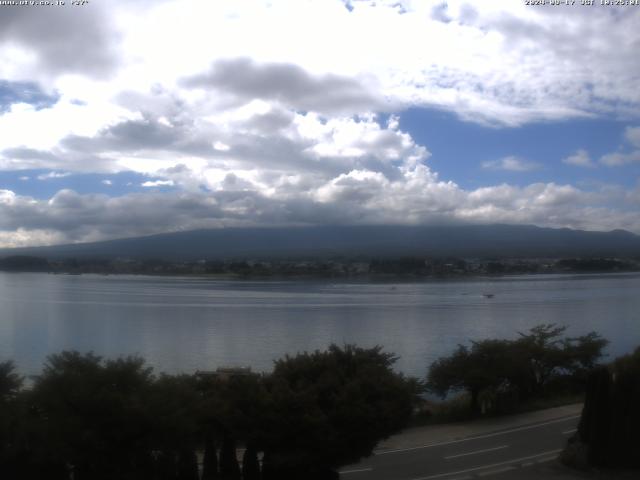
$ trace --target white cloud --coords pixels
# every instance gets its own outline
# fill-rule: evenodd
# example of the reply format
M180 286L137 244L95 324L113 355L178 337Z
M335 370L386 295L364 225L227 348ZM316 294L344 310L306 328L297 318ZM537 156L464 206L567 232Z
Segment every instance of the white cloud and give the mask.
M482 168L493 170L501 170L515 172L525 172L535 170L541 167L538 163L528 161L515 156L509 156L498 160L486 161L482 163Z
M173 186L174 182L171 180L157 180L153 181L147 181L142 183L141 186L144 187L151 188L165 186Z
M14 231L4 231L0 230L0 244L5 248L10 248L27 247L37 245L48 245L61 244L68 241L68 236L62 232L56 231L37 229L27 229L19 228Z
M636 127L632 127L628 126L625 130L625 139L635 147L640 148L640 126Z
M22 6L18 7L4 6L0 18L0 56L8 50L20 48L22 55L9 55L6 63L0 67L0 78L19 68L36 75L51 74L61 74L80 71L84 74L99 77L107 75L117 65L117 55L114 47L118 42L118 32L112 28L113 15L109 15L109 7L94 1L90 7L76 8L69 6L51 8Z
M103 180L102 179L101 183L107 186L112 186L113 184L113 182L111 180L107 179Z
M629 164L636 163L640 162L640 150L637 150L629 152L617 152L611 153L604 155L600 158L600 163L612 167L621 166Z
M215 141L213 145L213 148L218 151L222 151L222 152L230 150L230 147L224 143L219 141Z
M228 226L342 224L422 224L452 222L534 224L542 226L605 230L623 228L640 233L640 219L635 209L622 208L620 200L636 206L639 198L637 189L630 190L605 188L592 193L569 185L538 183L523 187L501 185L466 191L454 183L441 181L425 166L405 170L400 178L391 180L379 173L355 170L310 188L299 178L282 179L271 192L261 193L255 184L229 173L216 190L207 192L153 192L112 197L105 195L83 195L63 189L48 200L39 200L9 191L0 191L0 239L6 246L30 243L26 240L33 231L33 243L50 243L88 241L149 234L175 230Z
M500 185L468 190L443 180L428 166L430 152L401 127L397 113L412 107L430 107L455 113L463 119L499 127L524 125L531 122L598 116L636 118L640 107L640 91L634 87L640 71L633 45L640 41L640 9L582 8L527 8L523 3L450 0L351 2L351 12L341 0L238 1L171 0L109 3L74 17L56 12L54 21L32 8L0 18L0 79L39 81L41 89L59 101L42 110L25 103L13 103L0 118L0 170L44 169L56 171L112 173L127 170L147 174L145 195L112 198L61 191L47 202L10 194L1 194L4 241L22 242L31 231L35 241L99 239L197 226L339 222L414 223L444 220L526 222L554 226L625 227L638 231L638 215L616 204L634 193L597 196L571 186L548 183L519 187ZM611 153L598 160L607 166L640 162L640 126L625 129L625 138L635 149ZM542 165L512 155L482 164L487 169L528 172ZM581 149L562 161L577 166L594 165L587 152ZM175 186L177 191L160 193L158 186ZM90 40L77 46L78 35Z
M4 66L6 78L31 78L43 68L55 75L49 84L76 99L69 82L87 84L78 90L80 99L93 107L94 98L128 90L142 92L154 83L181 93L188 101L203 100L218 104L227 96L262 98L301 108L355 113L401 106L434 106L452 111L469 120L502 125L520 125L531 121L563 119L601 114L634 115L640 105L640 95L633 84L640 71L633 47L638 38L639 9L627 9L624 16L612 8L533 9L520 2L441 1L353 2L353 12L346 8L341 0L311 1L231 1L176 0L163 2L119 2L104 8L93 5L78 16L70 9L56 9L54 21L31 8L4 18L5 33L0 40L0 58L14 59ZM208 95L188 91L178 85L182 78L221 90ZM108 83L94 78L108 72L111 76ZM240 70L257 75L232 76ZM335 87L327 91L320 88L327 82Z
M246 58L224 59L216 61L208 72L183 79L180 83L188 88L216 89L224 102L229 100L240 106L252 100L274 101L296 110L309 110L326 113L348 113L376 110L379 102L362 83L352 78L330 74L319 76L313 76L299 66L291 63L257 63L251 59Z
M562 162L566 164L575 166L582 167L592 168L596 166L592 160L588 152L583 149L579 149L573 154L563 159Z
M635 127L627 126L624 133L624 138L634 149L625 151L621 146L618 151L609 153L602 156L599 160L600 163L610 167L617 167L640 162L640 127Z
M69 172L60 172L52 171L45 174L41 174L37 176L37 179L43 181L47 180L54 179L64 178L69 176L72 174Z

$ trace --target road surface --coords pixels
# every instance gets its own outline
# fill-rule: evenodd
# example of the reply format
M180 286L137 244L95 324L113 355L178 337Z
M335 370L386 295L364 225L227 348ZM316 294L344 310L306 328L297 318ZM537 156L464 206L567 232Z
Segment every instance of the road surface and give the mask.
M420 436L414 433L410 440L397 440L379 450L370 458L341 470L341 480L470 480L513 471L514 475L499 475L508 478L519 478L521 470L555 461L570 435L574 433L579 419L579 405L571 409L553 409L545 416L530 417L526 415L514 418L506 424L499 421L492 432L490 422L485 422L468 436L455 438L443 438L439 441L428 435L423 436L424 443L420 443ZM535 422L529 423L535 417ZM428 426L423 431L428 432Z

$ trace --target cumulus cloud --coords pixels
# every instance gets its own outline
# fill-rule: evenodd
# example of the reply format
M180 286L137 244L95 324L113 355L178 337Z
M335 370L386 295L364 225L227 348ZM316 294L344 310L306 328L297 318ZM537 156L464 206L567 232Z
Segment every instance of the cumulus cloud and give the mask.
M185 86L191 88L217 89L223 96L230 96L234 103L243 104L254 99L276 101L295 110L337 113L355 113L376 110L379 103L363 84L354 79L331 74L313 76L298 65L283 63L268 63L260 64L248 58L217 60L208 72L186 78L181 82Z
M611 153L604 155L600 158L600 162L605 165L612 167L621 166L634 163L640 162L640 150L636 150L634 151L625 153L623 152L617 152Z
M216 191L185 192L177 191L130 194L118 197L103 195L82 195L70 190L62 190L47 200L40 200L6 191L0 191L0 240L5 239L5 245L19 245L33 232L32 242L41 244L86 241L142 235L175 230L229 226L343 224L433 224L450 222L533 224L545 226L590 229L625 228L640 233L640 220L634 211L604 206L603 196L611 195L616 202L621 192L631 202L637 202L637 191L617 192L588 192L569 185L538 183L523 187L502 185L466 191L454 183L441 181L425 166L404 171L402 178L393 181L378 173L365 171L352 171L308 190L304 188L288 189L284 184L270 192L261 192L255 189L255 185L231 174L227 175Z
M166 186L173 186L174 182L171 180L156 180L154 181L146 181L141 184L142 187L150 188Z
M640 162L640 127L630 127L630 126L625 129L624 135L624 139L635 149L631 150L626 150L620 149L619 151L606 154L600 158L600 163L610 167L617 167Z
M0 63L6 71L5 78L36 76L39 70L48 70L59 76L67 71L93 77L109 73L120 90L155 82L173 86L181 78L189 88L197 86L238 102L251 97L281 102L296 109L350 113L384 109L384 105L434 106L452 111L468 120L514 126L540 120L553 120L606 114L635 116L640 104L640 96L633 81L640 73L634 47L638 40L639 9L626 9L624 15L612 8L534 9L515 1L511 4L457 0L351 2L348 9L341 0L318 2L251 2L182 0L159 2L120 2L116 5L94 2L87 8L54 8L50 9L6 8L0 23Z
M43 180L57 179L67 177L71 175L71 173L69 172L60 172L52 171L45 174L41 174L37 176L37 179L40 180L45 181Z
M640 148L640 126L636 127L630 127L630 126L625 129L625 138L629 143L635 147Z
M66 163L66 170L82 168L81 164L76 165L70 160L87 156L101 160L105 170L131 169L141 172L166 176L181 184L190 184L196 187L214 176L221 178L228 172L252 171L252 175L265 177L294 172L314 173L323 178L330 178L353 169L368 169L381 172L390 177L396 176L399 165L415 165L427 159L430 155L426 148L415 143L409 134L400 130L397 121L394 117L384 126L374 114L352 117L340 117L327 119L314 112L302 113L260 104L249 107L244 106L218 114L199 116L197 110L185 106L179 121L146 113L139 118L118 122L99 131L93 136L70 135L64 138L52 153L22 148L7 149L3 153L8 164L23 165L27 162L47 161L50 166Z
M101 77L112 71L117 66L117 55L114 47L118 43L117 32L112 26L112 17L109 13L107 5L99 2L94 2L86 8L58 7L4 7L0 16L0 56L8 59L0 69L0 77L4 69L9 73L18 66L37 77L44 71L56 74L71 72ZM9 57L1 54L8 51L14 54Z
M52 151L35 149L27 147L17 147L15 148L10 148L0 151L0 170L9 170L46 169L64 169L70 171L94 172L113 171L112 161L96 155L65 151L55 147Z
M486 161L482 163L482 168L493 170L500 170L514 172L526 172L538 169L542 166L537 163L528 161L515 156L509 156L498 160Z
M21 243L31 232L34 242L83 241L206 226L347 223L502 222L603 229L628 228L639 232L638 216L631 207L638 191L594 191L548 182L526 186L496 185L469 190L441 179L430 166L430 151L401 127L397 114L405 109L427 107L454 113L464 120L500 128L522 126L532 122L597 117L636 119L640 104L640 91L634 87L640 66L635 57L640 9L593 9L527 8L520 2L481 2L426 0L249 2L182 0L97 4L81 9L8 9L0 19L0 78L8 79L0 84L0 170L112 173L129 170L146 175L145 194L119 196L83 195L64 189L46 202L6 191L0 197L0 242ZM626 146L597 160L604 165L625 165L640 161L640 127L630 125L625 131ZM525 158L511 156L482 163L484 169L524 173L543 167ZM577 150L562 162L584 168L596 164L585 150Z
M120 152L144 150L168 150L179 149L188 142L188 133L183 129L175 128L156 119L145 118L138 120L128 120L103 129L94 137L88 137L72 135L62 140L61 146L71 150L85 152L96 152L115 151Z
M566 164L581 167L593 168L595 165L587 151L583 149L579 149L573 154L563 159L562 162Z

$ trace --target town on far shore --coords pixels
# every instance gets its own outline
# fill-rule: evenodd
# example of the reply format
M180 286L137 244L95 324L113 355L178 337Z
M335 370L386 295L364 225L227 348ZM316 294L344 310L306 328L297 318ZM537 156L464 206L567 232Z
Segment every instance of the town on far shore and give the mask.
M494 275L632 272L640 270L640 258L594 257L560 258L470 258L417 256L366 258L357 257L253 259L238 258L222 260L203 259L184 261L122 257L110 258L72 258L50 259L34 256L19 255L0 258L0 271L15 272L45 272L55 274L82 274L86 273L105 274L186 275L224 276L241 278L252 277L364 277L375 278L396 277L439 278Z

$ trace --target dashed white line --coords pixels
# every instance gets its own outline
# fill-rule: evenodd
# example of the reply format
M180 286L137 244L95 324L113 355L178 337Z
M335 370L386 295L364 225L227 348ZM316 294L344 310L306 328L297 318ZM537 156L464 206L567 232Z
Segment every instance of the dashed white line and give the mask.
M422 449L459 443L474 440L488 438L515 432L532 429L552 424L580 418L580 415L575 415L573 416L565 417L537 424L514 428L512 429L498 432L455 440L444 442L429 444L413 447L380 451L375 452L376 455L382 455L412 451Z
M349 474L358 473L369 472L373 470L372 468L364 468L362 469L346 470L338 472L341 474Z
M536 462L538 464L549 462L555 460L557 457L557 455L547 457L538 459Z
M492 464L480 466L453 472L449 472L423 477L418 477L411 480L428 480L467 473L480 470L486 470L505 465L514 464L540 457L545 457L544 461L548 461L555 458L555 456L562 450L560 449L544 452L538 454L509 460ZM547 457L551 455L555 455L552 457Z
M577 428L572 429L568 430L562 432L563 435L566 435L571 434L577 431Z
M501 446L496 447L480 450L474 451L466 453L458 454L444 457L445 459L446 460L473 455L503 449L508 448L508 445L503 445Z

